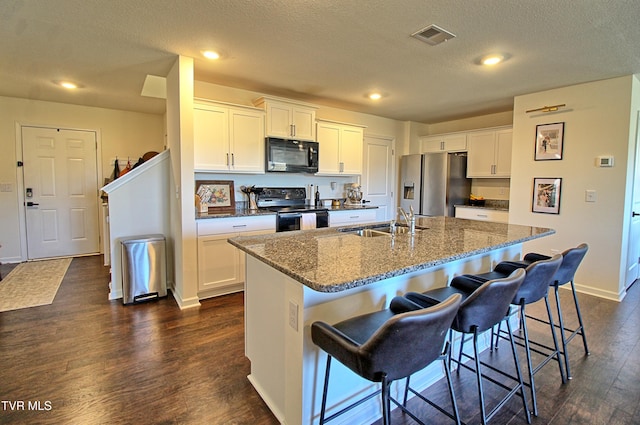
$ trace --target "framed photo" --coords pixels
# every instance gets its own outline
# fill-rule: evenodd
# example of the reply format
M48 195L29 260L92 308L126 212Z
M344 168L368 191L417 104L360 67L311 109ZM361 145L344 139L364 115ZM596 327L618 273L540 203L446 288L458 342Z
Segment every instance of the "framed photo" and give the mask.
M535 158L536 161L543 160L561 160L563 153L564 122L559 123L536 125Z
M560 206L561 178L534 178L533 199L532 206L532 211L539 213L559 214Z
M201 205L206 205L208 213L231 213L235 211L234 182L232 181L221 180L217 181L206 181L198 180L195 185L196 197L199 201Z

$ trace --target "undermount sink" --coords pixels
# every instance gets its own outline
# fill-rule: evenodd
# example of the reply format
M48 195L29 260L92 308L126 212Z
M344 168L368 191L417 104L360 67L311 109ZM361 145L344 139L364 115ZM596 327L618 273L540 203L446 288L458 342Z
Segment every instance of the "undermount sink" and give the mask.
M395 230L395 234L397 235L402 234L406 234L410 233L410 229L408 227L398 226L397 226ZM390 235L391 231L390 227L383 227L381 228L376 228L376 231L382 232L386 232L385 233ZM418 232L421 230L416 228L415 231Z
M362 229L356 231L355 234L362 237L369 237L386 236L390 236L390 234L383 231L371 229Z

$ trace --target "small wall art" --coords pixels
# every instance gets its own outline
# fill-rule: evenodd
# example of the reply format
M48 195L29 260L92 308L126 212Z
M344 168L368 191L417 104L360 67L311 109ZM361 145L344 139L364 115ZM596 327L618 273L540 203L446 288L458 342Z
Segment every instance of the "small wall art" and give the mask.
M563 179L559 178L534 178L533 190L532 211L538 213L559 214L560 206L561 183Z
M535 160L561 160L563 155L564 122L559 123L545 124L536 126L535 155Z
M233 213L235 210L234 183L233 181L220 180L212 181L202 181L200 180L195 183L196 196L202 205L206 205L208 213Z

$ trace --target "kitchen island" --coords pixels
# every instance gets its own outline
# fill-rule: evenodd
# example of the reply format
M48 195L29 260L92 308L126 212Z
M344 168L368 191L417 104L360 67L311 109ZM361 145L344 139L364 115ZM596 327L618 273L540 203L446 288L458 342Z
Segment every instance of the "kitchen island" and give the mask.
M447 285L453 275L486 272L499 261L520 258L522 242L553 234L551 229L467 220L448 217L420 217L417 221L418 229L415 235L405 233L394 236L381 232L372 237L359 236L356 228L321 229L232 238L229 242L247 253L245 291L245 352L251 363L250 381L281 423L292 424L316 424L319 416L326 354L312 344L309 326L318 319L331 324L357 315L386 308L393 297L409 291L423 291ZM377 386L358 377L335 361L332 370L327 406L329 415ZM380 416L379 400L372 399L337 419L335 423L370 423ZM412 377L412 386L421 391L442 376L441 366L435 365ZM402 391L401 385L394 384L395 395Z

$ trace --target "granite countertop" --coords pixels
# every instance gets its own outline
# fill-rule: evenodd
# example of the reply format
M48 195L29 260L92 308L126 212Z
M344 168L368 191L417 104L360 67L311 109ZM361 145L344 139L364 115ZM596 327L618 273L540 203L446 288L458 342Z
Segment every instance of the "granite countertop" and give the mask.
M509 211L509 208L502 207L498 206L488 205L483 206L471 205L454 205L455 208L466 208L495 210L500 211Z
M254 236L240 236L228 240L231 244L316 291L323 292L338 292L397 276L520 243L556 233L553 229L507 224L458 219L451 217L417 217L417 226L426 228L416 231L416 235L402 234L394 236L363 237L342 230L354 230L353 226L345 228L330 228L302 231L286 232ZM375 227L376 223L358 228ZM377 226L389 225L387 221Z
M250 210L243 206L236 209L235 212L221 213L196 213L196 220L203 219L227 218L234 217L249 217L267 215L275 215L277 212L266 210ZM378 208L377 206L355 205L343 205L339 207L326 206L328 207L320 207L325 208L329 211L362 210L363 209L374 209Z

